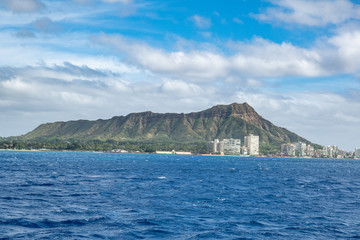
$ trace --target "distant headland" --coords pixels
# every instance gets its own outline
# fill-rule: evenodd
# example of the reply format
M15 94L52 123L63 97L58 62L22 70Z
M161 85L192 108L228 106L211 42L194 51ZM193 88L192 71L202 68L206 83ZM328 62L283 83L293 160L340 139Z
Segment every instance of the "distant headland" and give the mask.
M247 103L234 103L229 105L217 105L203 111L187 113L154 113L150 111L138 113L131 113L126 116L116 116L107 120L100 119L95 121L83 120L42 124L32 131L22 136L0 139L0 149L35 149L68 150L115 151L144 152L169 151L175 150L200 154L211 153L208 142L217 139L242 139L251 134L259 137L259 154L277 156L300 156L296 149L291 150L291 143L302 143L301 149L308 145L314 151L320 150L324 152L324 148L284 128L275 125L261 116ZM290 146L290 150L285 153L284 146ZM343 157L349 157L348 155L341 152ZM333 157L337 157L333 149ZM326 155L322 154L316 156L323 157Z

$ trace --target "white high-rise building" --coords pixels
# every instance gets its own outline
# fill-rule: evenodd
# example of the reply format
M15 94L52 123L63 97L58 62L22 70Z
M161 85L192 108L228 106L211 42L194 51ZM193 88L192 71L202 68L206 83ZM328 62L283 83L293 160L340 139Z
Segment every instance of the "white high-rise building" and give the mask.
M360 158L360 148L355 148L354 157L356 158Z
M215 153L220 152L219 149L219 139L215 139L214 141L210 141L209 144L209 146L210 152Z
M305 156L306 146L306 144L302 142L298 142L294 144L295 148L295 150L297 150L300 157Z
M314 156L315 150L313 149L315 148L310 145L307 145L306 148L306 152L305 150L306 156Z
M223 146L223 150L224 154L229 155L240 155L241 145L241 140L239 139L234 139L230 138L232 139L224 139L221 142Z
M286 143L288 144L282 144L281 147L281 155L283 156L287 156L294 157L296 154L296 150L295 152L296 148L295 145L290 143Z
M245 136L244 139L244 144L247 149L248 154L251 155L259 155L259 136L257 136L250 134L249 136Z
M209 142L209 146L210 152L214 153L218 153L226 155L240 155L241 151L241 140L239 139L234 139L230 138L232 139L224 139L220 141L217 139L214 140Z

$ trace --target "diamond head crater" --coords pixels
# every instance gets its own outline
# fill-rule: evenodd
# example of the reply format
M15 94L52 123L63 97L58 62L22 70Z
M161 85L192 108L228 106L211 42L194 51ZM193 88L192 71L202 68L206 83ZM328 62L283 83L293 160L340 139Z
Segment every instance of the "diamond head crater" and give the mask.
M317 149L321 147L286 129L275 125L261 116L247 103L234 103L229 105L218 105L199 112L183 113L154 113L150 111L129 114L125 116L116 116L106 120L101 119L92 121L86 120L46 123L39 126L27 134L20 136L0 139L0 149L32 149L57 150L102 151L122 150L128 152L184 151L199 154L210 153L209 142L218 139L243 139L249 135L258 136L260 155L280 154L281 145L297 142L309 145Z

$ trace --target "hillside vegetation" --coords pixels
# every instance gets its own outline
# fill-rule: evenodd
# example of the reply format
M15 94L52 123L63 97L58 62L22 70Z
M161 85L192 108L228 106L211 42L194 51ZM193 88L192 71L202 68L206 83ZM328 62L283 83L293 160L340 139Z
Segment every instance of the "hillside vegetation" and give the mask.
M86 140L99 140L104 141L109 140L120 141L183 142L202 142L212 140L216 138L220 139L227 138L238 138L242 139L249 134L259 135L261 144L265 146L270 144L279 146L282 143L301 141L306 143L310 143L309 141L284 128L276 126L269 121L260 116L251 106L246 103L241 104L234 103L229 105L218 105L203 111L185 114L169 113L163 114L150 112L132 113L126 116L117 116L107 120L99 120L93 121L83 120L63 122L46 123L41 125L29 133L21 137L22 140L51 139L58 139L65 140L69 139Z

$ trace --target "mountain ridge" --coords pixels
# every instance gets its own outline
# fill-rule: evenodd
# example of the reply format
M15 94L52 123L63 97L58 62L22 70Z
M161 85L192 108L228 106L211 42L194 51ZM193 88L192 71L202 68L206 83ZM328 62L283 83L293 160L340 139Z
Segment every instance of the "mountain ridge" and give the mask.
M257 113L247 102L241 104L237 103L233 103L228 105L217 105L203 111L186 113L156 113L149 111L135 113L131 113L125 116L115 116L110 119L100 119L92 121L88 120L80 120L61 122L46 123L39 126L32 131L22 136L23 139L53 138L64 139L84 139L111 140L162 141L195 142L212 140L216 138L242 138L250 133L260 136L260 141L263 145L268 143L278 145L282 143L300 141L307 143L311 142L284 128L276 126Z

